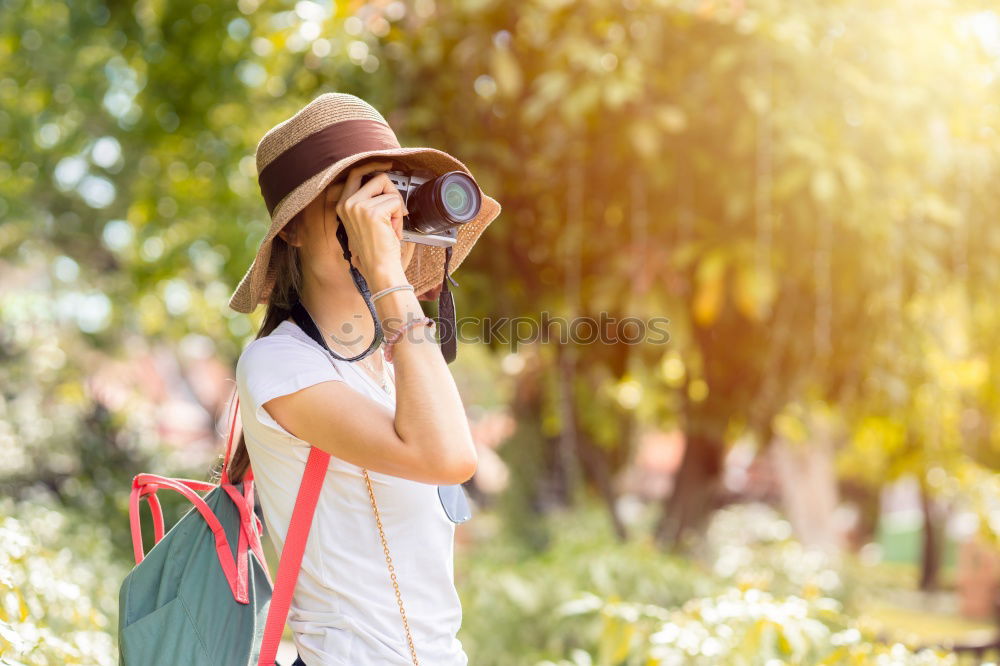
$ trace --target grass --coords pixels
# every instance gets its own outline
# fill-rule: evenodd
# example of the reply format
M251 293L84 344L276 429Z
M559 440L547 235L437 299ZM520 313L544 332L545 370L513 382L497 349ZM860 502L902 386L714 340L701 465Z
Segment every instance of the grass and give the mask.
M859 620L876 633L890 640L910 645L947 645L953 643L969 644L988 643L997 637L997 627L992 623L965 619L956 614L911 607L904 607L883 602L872 604L863 610Z

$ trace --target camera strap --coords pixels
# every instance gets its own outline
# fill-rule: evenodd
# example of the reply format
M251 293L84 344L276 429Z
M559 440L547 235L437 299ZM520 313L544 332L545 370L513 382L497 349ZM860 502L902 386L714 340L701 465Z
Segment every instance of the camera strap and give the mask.
M459 286L451 277L448 272L450 262L452 254L452 247L448 245L445 249L444 276L438 300L438 311L435 323L439 333L439 342L444 360L448 363L454 361L457 355L456 322L456 314L453 294L449 287L449 282Z

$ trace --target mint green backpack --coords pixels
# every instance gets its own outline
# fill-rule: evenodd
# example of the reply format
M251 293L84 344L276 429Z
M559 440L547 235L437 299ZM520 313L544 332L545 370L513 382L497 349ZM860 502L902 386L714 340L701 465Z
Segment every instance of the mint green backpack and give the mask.
M307 537L330 455L313 446L311 450L278 569L277 584L273 587L261 546L262 522L256 511L252 468L241 483L231 484L227 471L239 405L237 395L219 484L140 473L133 478L130 500L130 520L136 565L123 581L119 597L119 662L121 666L276 666L275 657L296 582ZM157 490L177 491L194 505L166 534ZM139 511L141 499L146 498L152 515L155 545L144 554Z

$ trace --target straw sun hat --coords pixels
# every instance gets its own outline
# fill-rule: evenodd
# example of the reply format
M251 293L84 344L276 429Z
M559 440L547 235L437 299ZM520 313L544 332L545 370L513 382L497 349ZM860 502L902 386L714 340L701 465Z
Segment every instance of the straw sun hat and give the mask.
M270 228L261 243L254 259L230 299L229 306L239 312L250 313L260 304L266 304L275 280L274 267L269 264L273 239L289 220L324 191L326 187L359 161L375 157L396 158L411 169L423 168L439 174L460 169L471 177L471 172L462 162L445 152L430 147L401 147L393 131L380 113L367 102L351 94L326 93L319 96L291 117L275 126L264 135L256 148L256 163L260 188L271 218ZM413 257L406 271L406 277L418 296L441 283L444 277L445 250L441 247L416 244ZM482 202L479 214L472 220L459 226L449 266L449 275L459 266L485 228L501 212L500 204L480 190Z

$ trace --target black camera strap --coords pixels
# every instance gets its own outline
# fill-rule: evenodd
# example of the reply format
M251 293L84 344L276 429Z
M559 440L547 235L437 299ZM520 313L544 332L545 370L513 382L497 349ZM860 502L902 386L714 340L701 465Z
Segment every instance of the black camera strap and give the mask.
M438 302L438 311L436 321L436 325L439 335L439 342L444 360L448 363L454 361L457 355L456 322L456 313L453 295L449 287L449 282L459 286L451 277L448 271L452 254L452 247L448 246L445 250L444 276Z

